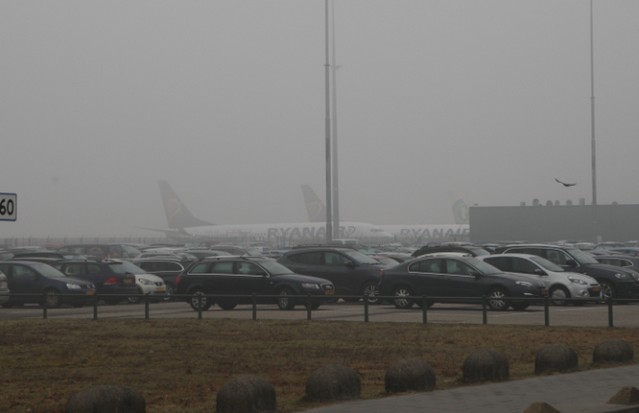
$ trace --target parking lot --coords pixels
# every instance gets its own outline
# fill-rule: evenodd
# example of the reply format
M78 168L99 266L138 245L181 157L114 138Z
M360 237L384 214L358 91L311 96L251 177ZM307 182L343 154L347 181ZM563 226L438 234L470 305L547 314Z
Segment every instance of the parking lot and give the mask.
M239 305L234 310L226 311L216 306L202 313L202 320L227 319L270 319L295 320L336 321L365 322L367 317L368 322L401 322L424 323L424 312L418 308L400 310L389 304L368 306L368 318L363 303L339 303L327 304L309 313L303 306L298 306L292 311L281 311L274 305L257 305L254 313L252 305ZM148 303L148 310L144 304L98 305L96 314L93 307L47 309L46 314L47 319L59 319L63 318L90 319L96 318L101 320L116 319L142 319L146 317L153 319L198 318L198 314L185 302ZM574 326L605 327L609 326L609 307L604 304L590 304L583 306L548 306L548 326ZM446 304L436 304L425 312L426 323L449 324L465 323L470 324L484 324L484 313L480 305ZM544 306L532 306L523 311L485 311L486 324L538 325L544 327L546 318ZM639 327L639 305L635 304L613 305L613 315L614 327ZM0 319L43 319L44 309L38 306L25 306L20 308L12 308L0 309Z

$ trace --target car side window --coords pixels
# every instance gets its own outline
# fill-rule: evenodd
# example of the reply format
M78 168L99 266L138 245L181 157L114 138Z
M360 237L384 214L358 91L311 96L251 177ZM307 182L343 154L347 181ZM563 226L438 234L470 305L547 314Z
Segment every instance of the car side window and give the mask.
M199 263L192 268L189 272L189 273L196 274L202 274L210 272L211 264L210 262L202 262L204 263Z
M322 265L322 252L308 252L310 253L294 254L288 257L291 261L303 264L314 265Z
M30 268L20 265L15 265L13 268L13 279L16 280L30 280L35 279L36 275L36 273Z
M101 272L101 268L98 264L92 263L88 263L87 266L87 273L90 274L100 274Z
M463 275L471 275L472 271L471 267L462 262L456 260L448 259L444 261L446 261L446 273L450 274Z
M238 262L237 265L237 273L239 274L254 275L263 275L264 271L258 266L252 263L248 262Z
M76 275L81 274L82 270L82 264L80 263L69 263L64 269L64 274L65 274L72 277Z
M158 263L158 270L171 271L181 271L182 267L178 264L173 262L168 262L164 263Z
M210 271L211 273L224 274L233 274L233 261L217 261L219 262L214 262L212 266Z
M566 256L566 254L561 251L555 250L547 250L546 253L546 258L550 261L558 265L565 265L567 260L570 258Z
M520 273L531 274L535 274L535 270L539 268L536 265L529 261L524 259L518 258L512 258L512 271Z
M503 271L511 271L511 259L507 257L492 257L488 259L483 260L486 262L491 265Z
M341 254L329 251L325 253L325 263L326 265L335 266L342 266L346 264L346 263L351 261L346 257Z
M442 273L442 260L438 259L432 259L428 260L423 260L413 264L409 267L409 271L413 272L434 273Z

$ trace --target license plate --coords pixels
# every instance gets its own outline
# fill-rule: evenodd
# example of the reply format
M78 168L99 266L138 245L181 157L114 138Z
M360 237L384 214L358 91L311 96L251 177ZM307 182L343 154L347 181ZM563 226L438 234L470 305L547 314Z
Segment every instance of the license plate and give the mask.
M601 287L593 287L592 290L593 292L597 293L601 291Z
M334 290L327 290L326 292L325 290L325 295L334 295Z
M124 279L123 284L128 285L132 285L134 284L134 280L130 279Z
M166 291L166 289L164 288L157 288L156 291L156 293L165 293Z
M94 289L89 289L86 291L86 295L91 296L95 295L96 294L96 290Z

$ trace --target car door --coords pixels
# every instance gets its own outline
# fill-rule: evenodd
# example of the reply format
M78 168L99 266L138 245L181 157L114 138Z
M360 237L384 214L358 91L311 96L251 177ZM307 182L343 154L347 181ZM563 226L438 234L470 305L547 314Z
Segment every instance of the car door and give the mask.
M261 295L270 294L269 289L270 281L265 270L254 263L243 261L236 261L235 263L234 276L229 284L229 293L237 295L247 295L256 294Z
M407 282L411 287L413 294L417 296L429 296L438 297L444 295L443 290L442 278L444 277L444 260L439 258L430 258L421 260L413 263L408 266L408 277L401 282Z
M324 270L318 276L332 281L335 287L337 294L348 295L361 295L360 286L362 282L362 276L356 263L346 255L336 251L324 251L323 255L324 265Z
M26 265L18 264L12 264L6 271L3 269L8 279L9 287L11 294L40 294L42 288L40 280L41 276L34 270ZM34 302L38 301L38 297L19 296L14 299L12 297L12 301L23 302Z
M445 258L444 263L445 275L443 273L440 281L441 287L441 292L442 296L451 297L480 297L485 294L486 287L481 275L478 276L478 271L466 263L462 261L452 258Z

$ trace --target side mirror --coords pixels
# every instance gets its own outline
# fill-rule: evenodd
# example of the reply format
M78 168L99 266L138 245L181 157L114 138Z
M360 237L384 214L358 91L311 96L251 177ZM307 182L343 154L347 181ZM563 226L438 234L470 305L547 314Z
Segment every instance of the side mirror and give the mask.
M547 276L547 275L544 271L539 268L535 268L533 271L534 274L536 275L543 276Z
M573 268L577 267L577 262L572 259L570 259L566 261L565 266Z
M349 268L353 268L357 266L358 265L354 262L350 260L346 260L348 261L345 261L344 265Z

